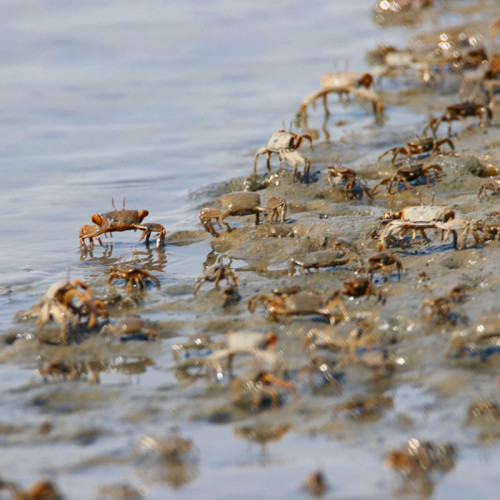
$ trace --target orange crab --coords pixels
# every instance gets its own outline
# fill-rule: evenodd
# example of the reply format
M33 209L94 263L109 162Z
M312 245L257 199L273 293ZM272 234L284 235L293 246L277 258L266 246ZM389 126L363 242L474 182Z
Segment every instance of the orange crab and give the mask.
M102 247L102 242L99 237L101 235L111 233L118 231L137 230L144 231L140 240L145 240L146 244L149 244L149 240L152 232L159 232L156 243L156 248L160 248L164 245L166 233L164 226L157 223L142 223L143 219L150 213L146 210L125 210L125 198L123 198L123 207L120 211L116 209L113 198L112 201L113 211L101 214L92 214L91 219L95 225L84 225L80 230L80 244L84 249L88 249L85 239L89 239L91 249L93 246L93 238L96 238Z

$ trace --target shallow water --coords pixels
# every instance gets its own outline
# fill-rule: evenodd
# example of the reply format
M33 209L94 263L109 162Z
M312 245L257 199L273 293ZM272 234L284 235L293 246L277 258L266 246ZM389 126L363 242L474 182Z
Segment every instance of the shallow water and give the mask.
M485 249L468 249L459 254L437 242L403 263L413 279L423 267L457 269L454 275L442 273L430 287L415 281L390 282L391 292L381 322L390 320L403 341L402 354L408 367L395 381L349 380L342 396L313 394L298 376L298 395L278 410L245 416L226 414L228 388L180 379L172 359L171 346L200 331L217 335L241 327L265 331L274 326L259 313L251 317L244 304L223 310L210 284L193 300L191 288L213 246L199 224L197 212L228 187L217 183L252 173L254 150L265 144L273 131L291 122L302 97L319 86L319 75L349 61L349 69L366 70L365 52L381 41L402 46L420 27L377 28L371 17L372 0L353 2L174 2L90 1L80 5L54 1L2 2L0 88L5 102L0 112L3 208L0 295L0 327L9 339L0 355L0 390L2 397L0 440L4 447L1 478L27 486L44 476L53 479L67 498L103 498L99 488L126 483L139 489L147 498L240 497L300 498L307 495L299 487L309 473L322 469L331 487L329 498L469 498L479 492L483 498L494 498L497 490L498 434L480 440L477 427L463 424L467 407L475 397L495 395L495 367L474 373L461 366L444 369L440 355L450 333L442 325L424 324L400 307L403 300L414 315L428 292L442 292L466 277L483 282L468 311L472 321L492 307L498 286L495 242ZM161 330L162 344L139 342L106 345L98 338L74 349L74 358L103 360L109 364L98 385L77 381L44 380L35 370L46 360L65 358L64 348L33 343L34 323L13 322L14 314L37 303L52 283L70 276L95 285L96 295L106 295L107 268L118 259L140 259L160 280L162 289L150 288L138 307L114 311L113 321L135 312ZM383 174L370 168L380 153L413 137L427 122L429 92L408 101L408 106L389 106L386 123L379 128L361 105L337 106L326 124L332 140L315 145L313 166L322 169L340 155L347 164L358 166L371 182ZM81 253L78 240L79 226L90 222L90 214L110 211L113 198L118 209L125 196L127 208L148 209L148 221L164 224L169 239L164 251L147 250L136 233L115 234L109 256L98 246L90 256ZM386 452L411 437L458 443L459 452L454 469L430 484L407 484L382 465ZM195 444L192 458L179 470L143 456L136 450L141 436L163 436L173 427ZM372 391L391 393L395 405L379 420L360 423L332 417L332 406L356 393ZM267 292L272 280L244 270L255 263L248 255L259 245L221 241L213 247L230 245L245 300L250 291ZM294 377L304 357L298 346L311 323L301 320L277 328ZM240 437L241 426L291 425L281 439L262 445ZM352 203L337 203L334 232L364 230L365 221L352 225ZM441 7L426 18L426 28L462 21L463 14ZM463 181L463 199L474 212L481 209L474 198L480 180L468 177ZM268 237L261 248L277 247L277 254L265 261L271 269L283 269L287 251ZM481 132L474 130L457 138L457 148L483 149ZM384 204L362 200L354 208L359 213L380 216ZM310 280L299 276L296 282L328 289L329 279L318 275ZM449 174L438 194L444 200L458 192ZM322 109L310 115L310 125L322 132ZM298 228L314 224L316 236L323 226L305 215ZM493 145L500 141L495 126L483 136ZM398 89L398 82L385 81L389 99ZM311 194L318 187L310 186L308 205L323 203ZM344 268L332 281L340 283L351 274ZM432 101L439 110L447 98L444 92ZM10 346L12 333L22 338ZM498 203L486 200L488 211ZM368 301L367 311L379 308Z

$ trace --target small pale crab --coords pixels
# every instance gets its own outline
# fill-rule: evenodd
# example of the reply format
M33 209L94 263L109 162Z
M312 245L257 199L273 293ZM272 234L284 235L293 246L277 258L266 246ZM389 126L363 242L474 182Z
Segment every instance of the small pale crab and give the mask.
M158 233L156 244L156 248L162 248L165 242L166 233L165 229L161 224L155 223L142 223L143 219L150 213L146 210L129 210L125 209L125 198L123 198L123 207L120 211L116 209L113 198L112 201L113 211L101 214L95 214L91 216L91 220L95 225L84 225L80 230L80 243L83 249L88 249L85 239L88 239L92 249L93 245L93 238L97 239L98 243L102 246L102 242L99 236L103 234L108 234L130 230L134 231L138 230L143 232L140 241L144 240L148 244L152 232Z
M147 282L151 282L158 288L160 288L160 283L158 279L143 268L122 262L112 265L108 269L109 275L108 282L108 286L111 286L115 280L124 280L126 284L126 291L130 293L135 289L138 290L144 290L147 286Z
M229 233L232 229L225 220L228 216L238 216L255 215L255 224L259 226L261 213L270 213L269 222L273 222L279 219L282 224L286 221L287 203L280 196L272 196L266 201L265 205L261 206L261 199L258 193L243 191L222 195L220 199L222 206L221 208L205 208L200 211L199 215L200 221L207 232L218 238L219 234L215 229L211 220L215 220L220 228L224 223Z
M448 122L448 137L451 137L452 122L460 120L464 121L466 117L476 116L480 119L479 127L485 127L491 120L493 116L492 110L489 106L469 101L459 103L448 106L441 117L431 119L423 132L424 137L429 129L435 138L437 131L442 122Z
M327 98L329 94L334 93L338 94L340 98L345 95L353 94L362 100L371 104L377 121L381 119L384 107L381 98L375 91L370 88L373 82L373 76L369 73L359 73L352 71L344 70L346 71L338 71L321 74L320 78L322 89L311 92L305 96L300 105L297 113L296 122L301 123L307 121L307 111L309 106L314 105L318 99L322 99L325 112L327 116L331 113L328 108Z
M409 159L417 155L429 154L431 156L437 153L444 153L441 149L442 144L448 145L452 152L454 149L454 145L450 138L445 138L437 139L429 137L422 137L417 139L408 141L405 146L394 147L386 151L379 156L379 160L388 154L392 153L392 163L396 165L396 160L399 155L404 155Z
M27 315L29 317L38 317L37 322L37 326L41 331L49 320L53 320L61 326L60 338L61 344L66 345L68 338L68 334L76 330L78 326L83 326L87 328L93 328L97 323L100 318L107 318L107 313L106 308L103 302L94 298L94 296L87 284L79 280L61 280L50 286L47 292L38 304L31 309Z
M445 206L430 204L432 205L409 206L397 212L386 212L382 221L384 227L378 236L378 243L377 248L379 252L382 252L387 244L397 235L404 235L407 231L412 231L412 242L416 239L417 233L420 233L422 241L428 242L429 240L425 232L426 229L441 229L443 232L452 227L443 225L455 218L455 212ZM404 240L400 240L400 243L404 244Z
M399 167L394 175L386 177L380 181L371 189L370 193L372 196L380 185L388 185L387 190L389 194L393 194L393 187L395 184L397 191L401 191L401 184L403 184L408 191L412 189L410 182L418 182L422 179L426 179L427 188L431 186L431 178L436 179L441 177L443 170L441 166L436 164L427 165L419 164L407 164Z
M338 185L343 185L346 199L352 199L358 197L362 197L364 192L370 199L372 196L365 180L357 174L355 170L341 165L341 161L337 160L336 165L328 165L328 181L331 187L334 188Z
M281 129L274 132L269 139L267 146L259 148L256 153L254 161L254 173L257 173L257 162L260 155L267 154L267 161L266 163L268 171L270 171L270 159L272 154L276 154L280 156L280 161L283 162L282 155L282 152L291 152L294 151L300 147L304 139L308 140L311 148L312 146L312 136L309 134L297 134L283 129ZM283 163L280 166L281 169ZM285 160L286 158L286 153L285 154Z

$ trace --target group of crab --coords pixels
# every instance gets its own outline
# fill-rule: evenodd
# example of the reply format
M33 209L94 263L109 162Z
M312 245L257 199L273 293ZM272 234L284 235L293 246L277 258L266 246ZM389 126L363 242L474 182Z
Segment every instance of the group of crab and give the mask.
M499 239L500 218L496 210L484 216L462 214L458 206L441 203L407 203L412 191L424 192L418 185L433 186L450 173L447 166L461 155L456 154L452 126L460 121L469 128L468 117L477 119L480 129L490 126L493 119L495 93L500 89L500 55L492 54L470 29L456 29L421 35L404 49L381 46L369 55L375 64L372 72L337 71L321 75L321 89L310 93L301 101L296 117L297 132L283 128L272 133L266 145L256 150L252 175L243 182L243 190L222 194L219 206L202 208L199 214L200 223L210 235L213 249L224 248L214 262L208 264L193 286L197 296L204 282L214 282L216 290L225 281L222 306L234 305L244 296L250 314L262 307L273 331L230 331L222 342L198 335L173 347L180 378L205 378L211 382L231 381L231 404L252 413L281 406L299 390L300 378L307 377L314 392L325 385L340 394L348 372L365 368L377 378L391 377L404 360L397 358L392 347L395 338L383 338L387 331L370 318L369 306L364 312L365 297L370 297L383 316L384 306L396 281L407 277L405 260L427 251L431 233L435 233L441 242L451 239L451 245L440 243L437 251L461 250L484 246L487 242ZM306 210L279 190L269 189L270 195L254 192L279 186L284 175L294 183L293 194L321 181L321 165L311 174L314 158L313 141L318 137L308 125L310 108L321 99L327 117L331 113L328 103L329 94L336 94L343 103L353 96L371 104L376 124L382 124L389 110L383 103L384 93L377 90L384 78L412 78L417 74L418 84L427 90L449 74L456 74L461 80L458 102L447 105L437 117L430 115L418 137L389 148L378 156L375 167L394 168L393 173L377 177L378 172L363 166L363 175L334 156L328 161L325 188L340 194L339 200L384 209L383 203L389 200L391 210L385 210L382 217L372 221L373 227L358 240L351 234L337 234L331 247L309 249L280 261L288 264L268 275L287 276L289 282L250 294L238 287L238 276L232 266L232 237L239 232L252 239L264 238L263 233L243 223L238 229L228 223L232 217L255 215L255 227L260 225L262 215L268 215L266 224L292 228L272 234L284 237L303 237L293 226ZM423 476L454 467L455 446L412 439L407 446L388 453L386 464L407 476ZM482 320L470 330L451 335L443 356L450 361L475 356L482 361L500 352L500 340L497 332L498 314L493 311L486 323ZM471 287L458 285L443 294L426 294L415 310L423 324L445 325L446 329L470 323L460 307L470 298ZM291 332L301 331L308 362L291 375L282 352L275 349L282 337L279 332L289 333L290 325L311 317L326 323L304 331L297 326ZM374 398L361 396L338 407L339 411L362 418L380 415L388 406L386 394ZM478 176L491 178L479 187L477 195L480 200L500 193L499 169L489 164ZM326 291L313 289L314 276L338 271L342 284ZM259 178L258 167L261 156L266 156L267 174ZM271 174L272 156L279 157L279 169ZM249 357L254 368L249 375L243 360ZM447 135L438 138L442 123L447 126ZM395 3L418 3L417 2L378 2L378 8ZM416 278L420 283L429 279L423 271ZM375 197L385 187L388 195ZM419 2L426 9L431 2Z
M253 184L247 178L241 190L220 195L219 206L201 208L199 222L210 236L213 249L193 287L193 301L210 301L212 309L220 304L226 312L238 311L267 327L223 332L214 341L213 332L196 334L172 347L177 379L185 381L205 379L211 384L226 384L229 401L215 411L215 418L227 417L220 413L230 408L232 417L277 409L296 397L305 378L312 394L325 388L341 395L345 383L358 384L351 373L368 372L370 382L392 377L403 362L393 349L397 340L383 323L386 301L394 301L392 290L403 281L413 284L405 265L429 243L431 230L443 240L452 237L452 248L465 250L471 237L476 247L500 237L500 214L494 211L484 217L469 217L444 204L407 204L402 197L422 183L429 187L446 175L445 168L434 158L455 153L451 123L470 117L479 118L479 127L487 127L493 118L494 94L500 86L500 57L472 45L472 37L449 31L446 41L455 50L448 52L440 39L425 53L412 48L380 47L370 55L377 64L372 72L338 71L321 75L321 89L308 94L300 104L295 120L302 133L282 128L272 134L267 144L255 152L253 171L256 177L259 158L266 155L267 177L253 190L247 188ZM394 78L416 72L423 85L437 84L442 74L462 71L461 102L447 106L438 118L431 117L419 137L389 148L377 157L377 166L388 155L393 174L369 180L334 156L328 162L324 189L341 193L343 206L362 205L385 211L382 217L370 220L371 228L367 234L336 234L331 244L317 244L281 259L280 269L262 273L287 279L266 291L241 284L231 251L231 238L244 231L228 224L232 217L255 216L255 222L246 227L251 240L260 238L261 217L268 218L265 224L274 227L295 226L289 215L302 217L298 205L273 192L267 196L254 191L270 186L272 155L280 159L276 180L290 167L295 192L308 190L320 178L311 172L312 161L301 150L304 140L312 150L314 136L308 128L308 111L320 98L328 117L328 95L336 93L342 102L353 96L370 104L377 124L382 124L387 110L377 89L383 78ZM59 326L58 343L67 344L89 334L112 334L123 339L159 340L160 335L136 316L116 326L109 322L108 303L96 295L84 281L65 279L54 284L26 316L36 318L40 332L51 320ZM79 235L83 255L93 252L95 242L104 247L101 237L124 231L138 231L147 246L153 233L157 233L156 249L162 249L167 233L160 223L144 223L148 210L126 210L124 199L122 209L99 214L91 215L92 224L82 225ZM499 311L490 311L467 329L452 333L442 356L453 362L472 356L482 361L500 352ZM420 476L454 467L455 446L411 439L404 447L388 453L385 463L405 475ZM417 313L424 324L468 325L468 319L460 310L472 287L456 286L443 295L426 295ZM357 395L333 407L334 418L365 419L378 418L392 406L393 398L382 391L374 396ZM107 284L110 288L123 281L127 295L142 293L148 285L161 286L157 277L140 265L119 261L108 268ZM108 366L85 363L72 364L62 360L46 364L39 370L43 377L84 378L91 372L94 382ZM283 338L289 340L299 332L300 358L306 361L297 369L289 370ZM480 200L500 193L500 177L495 169L476 194ZM213 305L213 291L201 292L205 283L212 283L222 300ZM304 329L297 325L304 319L314 318L314 327ZM277 426L270 439L280 437L290 426ZM449 124L447 137L436 137L442 123ZM291 230L290 240L314 240ZM489 407L473 407L472 411L498 414ZM374 199L382 186L386 187L388 196ZM315 283L327 281L330 286L314 289ZM261 307L265 311L262 317L253 314ZM323 483L321 476L315 475L315 483ZM433 1L419 2L424 9ZM474 101L483 95L487 98L485 102ZM382 204L389 199L392 210ZM214 251L221 244L227 251ZM320 282L321 274L329 277Z
M21 317L25 319L36 318L37 339L64 345L82 340L85 336L96 332L102 334L109 333L120 336L121 340L151 338L159 340L158 332L143 327L141 322L127 320L116 326L109 322L108 304L113 301L108 297L104 299L96 298L90 286L82 280L63 279L51 285L41 300ZM133 231L142 231L141 239L148 245L151 233L158 232L156 246L158 250L164 245L166 232L164 227L157 223L143 223L143 219L148 215L148 210L126 210L124 198L122 210L117 210L112 199L113 212L92 215L91 219L94 225L83 225L79 233L82 255L86 255L94 249L94 239L104 248L100 235L111 236L113 232ZM107 282L109 289L113 289L116 281L123 282L128 296L133 296L144 291L151 284L159 288L160 282L157 277L140 265L119 260L118 263L109 265ZM76 366L69 366L68 370L59 368L68 364L58 362L42 370L50 374L59 374L67 373L67 377L73 377L77 370ZM44 338L43 329L52 323L58 325L60 329L55 335Z

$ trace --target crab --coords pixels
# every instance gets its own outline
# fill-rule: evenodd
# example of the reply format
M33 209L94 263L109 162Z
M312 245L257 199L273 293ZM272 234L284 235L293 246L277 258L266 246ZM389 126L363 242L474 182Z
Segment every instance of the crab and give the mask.
M408 159L416 155L421 155L427 153L431 155L438 153L442 153L441 146L444 144L448 145L451 150L454 151L454 145L450 138L445 138L437 139L429 137L424 137L409 141L408 141L405 146L394 147L386 151L379 156L379 160L389 153L392 153L392 163L396 164L397 155L406 155Z
M274 351L275 345L278 339L277 333L272 332L236 331L231 331L227 333L227 341L226 346L212 353L207 357L206 362L207 375L218 382L222 381L227 373L231 379L234 375L234 359L238 356L246 357L250 356L252 359L252 365L256 365L263 369L269 369L276 375L287 372L284 368L285 363L282 357ZM249 364L246 358L244 365Z
M467 421L478 420L485 420L485 422L498 422L500 419L500 405L497 403L489 399L471 402L467 410Z
M400 280L403 267L401 261L395 257L392 253L379 252L368 257L367 261L366 266L362 267L358 272L366 272L372 280L375 272L380 271L387 274L392 275L392 271L391 266L395 265L397 270L398 280Z
M377 248L379 252L382 252L388 241L398 234L403 234L412 230L412 241L415 240L417 233L420 233L422 241L428 242L429 240L425 232L426 229L441 229L443 232L453 227L442 225L455 218L455 212L444 205L432 205L411 206L403 208L401 211L393 213L391 212L385 212L382 222L385 226L378 236L378 243Z
M333 412L336 414L341 414L350 419L363 420L379 418L381 416L385 409L393 407L393 397L381 394L368 397L357 394L350 398L347 402L333 406Z
M393 0L389 1L385 0L378 0L373 8L373 13L376 21L381 25L388 24L410 24L411 22L415 22L415 17L421 10L433 6L433 0Z
M144 321L138 316L130 316L121 322L117 327L111 324L105 325L101 330L100 335L106 335L108 334L119 337L122 342L133 340L149 340L154 339L158 343L160 343L161 337L160 333L156 330L144 327Z
M340 161L337 161L337 165L328 165L328 182L332 188L342 183L344 186L344 191L347 199L355 199L357 191L362 196L364 192L371 199L371 193L367 185L366 181L359 176L356 171L350 168L342 166Z
M258 304L263 304L267 314L273 321L287 321L291 318L301 315L305 315L318 314L326 318L332 323L347 318L347 312L342 301L336 296L325 301L323 297L317 293L312 291L291 290L289 293L276 291L266 295L260 294L255 295L249 298L247 303L249 311L254 312ZM340 316L333 311L337 307L341 308L342 316Z
M465 248L467 237L470 233L474 239L476 247L481 243L482 239L479 235L479 230L486 229L480 224L478 224L465 218L453 218L443 222L436 222L436 228L442 230L442 239L444 239L447 234L451 234L453 239L453 247L456 249L461 250ZM458 244L458 234L460 231L460 244Z
M438 118L433 118L424 129L423 133L424 137L429 129L432 131L434 137L436 137L437 130L442 122L448 122L448 137L451 137L452 121L464 120L466 117L473 116L477 116L480 121L479 125L484 128L493 117L492 109L486 105L468 101L462 102L448 106L442 116Z
M280 163L280 171L284 165L288 165L292 167L293 170L292 175L293 180L295 181L297 174L298 168L302 166L302 172L300 176L300 182L307 182L309 178L310 172L310 161L297 151L289 149L284 149L279 151Z
M278 377L266 370L262 370L248 377L234 379L231 389L233 393L232 402L234 406L250 413L256 412L268 409L278 409L283 403L283 392L292 393L296 392L295 384L291 381Z
M310 105L314 105L318 99L322 99L325 112L327 116L331 113L328 108L327 99L329 93L336 93L341 97L345 95L353 94L362 100L372 104L374 114L377 120L380 120L383 113L383 106L381 98L375 91L370 89L373 82L373 78L371 74L367 73L360 74L346 69L345 71L338 71L321 74L321 90L314 91L306 95L299 106L296 121L300 123L307 121L307 110Z
M215 263L211 266L207 267L199 277L195 279L194 286L194 295L197 295L201 288L204 282L215 282L215 289L219 289L221 280L225 280L228 288L236 289L238 285L238 276L230 268L232 260L230 260L228 264L223 264L223 256L219 255Z
M491 194L494 195L500 194L500 176L496 176L486 183L481 185L479 190L478 193L478 198L481 199L482 195L487 193L485 192L487 191L491 191Z
M389 194L393 194L393 185L396 185L398 191L401 191L401 183L403 183L407 190L413 189L409 183L413 181L418 181L425 177L428 188L430 185L432 176L439 178L442 174L443 169L440 165L434 164L424 166L423 164L417 164L409 165L411 164L399 167L394 175L385 178L380 181L371 189L370 194L373 195L379 186L389 184L387 189Z
M336 394L342 392L342 385L343 371L337 370L338 354L326 351L318 352L313 351L309 357L309 363L300 369L299 374L299 378L307 377L311 390L315 392L319 390L323 391L324 389L331 390Z
M146 288L147 284L147 281L151 282L158 288L160 288L160 282L157 278L143 268L120 262L119 264L109 266L109 271L108 286L111 286L115 280L124 280L126 283L126 291L130 293L133 291L134 287L138 290L142 290Z
M349 358L353 359L356 349L363 347L373 347L377 341L377 337L373 332L373 325L368 321L349 320L332 327L331 325L326 329L312 328L308 333L302 345L303 348L308 348L315 352L319 348L327 348L333 351L338 352L341 357L347 350Z
M61 280L50 286L47 292L38 304L31 309L28 314L29 317L37 316L37 326L39 330L43 330L48 321L52 319L61 326L60 334L61 344L65 345L67 342L67 336L79 326L83 326L83 321L86 319L85 327L90 329L95 327L100 317L107 318L107 313L106 308L103 302L95 299L87 284L79 280Z
M220 200L223 208L205 208L200 211L199 215L200 221L207 232L216 237L220 236L213 226L212 219L216 221L220 228L224 223L229 233L232 229L225 220L228 216L242 216L255 214L255 224L259 225L261 213L270 213L269 222L273 222L279 219L280 223L284 223L286 219L287 204L283 199L278 196L269 197L264 206L261 206L261 199L258 193L243 191L221 195Z
M418 73L422 82L425 84L435 81L436 77L429 60L422 55L408 49L399 49L393 46L387 46L383 45L368 54L376 65L372 68L372 73L379 84L383 77L387 77L392 78L399 75L406 76L410 71Z
M259 148L256 153L254 161L254 173L257 173L257 167L258 157L264 154L268 155L266 164L269 172L270 170L270 159L272 154L278 154L282 161L281 154L284 151L290 152L298 149L301 145L303 140L306 139L309 141L310 147L312 147L312 136L309 134L297 134L283 129L281 129L274 132L268 142L267 146ZM281 163L280 168L281 170L282 165Z
M290 258L289 275L292 278L295 274L295 269L298 266L302 272L308 273L313 269L317 269L327 267L343 266L347 264L352 264L355 259L360 267L362 264L359 248L347 240L345 242L340 239L335 242L332 250L323 250L310 253L302 258Z
M142 223L143 219L150 213L146 210L125 210L125 198L123 198L123 207L120 211L116 209L113 198L112 201L113 211L107 213L91 215L91 219L95 226L85 225L80 229L80 244L84 249L88 249L85 239L88 239L92 249L94 237L102 247L102 242L99 237L101 235L130 230L136 231L137 230L143 231L140 241L144 240L148 244L152 232L158 232L156 244L156 248L163 247L165 240L166 233L165 229L161 224L155 223Z
M178 363L190 358L203 358L209 356L210 354L218 349L224 348L224 344L219 341L215 341L207 334L198 334L190 337L187 342L176 344L172 347L172 352L174 360ZM193 352L197 353L197 356L193 356Z
M455 447L449 443L436 444L429 441L420 441L412 437L407 443L404 448L393 450L388 453L384 462L386 466L394 469L406 476L415 476L428 474L434 471L447 471L453 468L456 454Z
M460 330L453 333L445 352L445 357L463 357L468 353L472 355L479 355L482 360L486 360L489 355L500 352L500 313L499 309L494 309L480 317L470 330L468 329L464 331Z
M10 496L11 500L62 500L63 496L59 492L56 485L52 482L48 480L41 480L32 485L29 489L20 489L16 484L5 481L2 481L1 489L6 488L12 490L13 496Z

